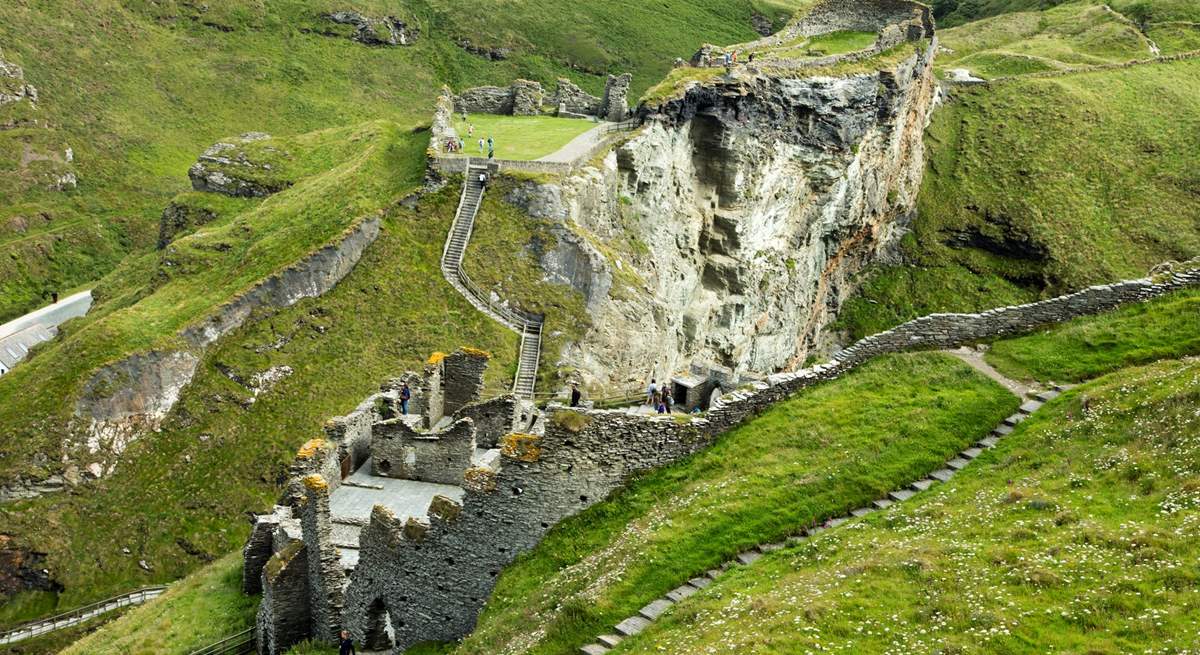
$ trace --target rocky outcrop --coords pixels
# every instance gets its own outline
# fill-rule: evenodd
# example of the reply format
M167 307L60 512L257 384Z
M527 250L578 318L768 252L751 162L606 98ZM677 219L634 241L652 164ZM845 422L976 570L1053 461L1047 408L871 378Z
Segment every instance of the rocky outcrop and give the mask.
M502 47L487 47L474 44L470 39L464 38L459 38L456 42L457 45L469 53L491 61L499 61L506 60L511 54L511 49Z
M26 100L32 103L36 103L38 99L38 93L35 87L25 82L23 70L20 66L0 59L0 106L6 105Z
M19 547L9 535L0 534L0 598L9 597L21 591L40 591L57 592L63 590L63 586L51 577L47 568L46 554L29 550Z
M219 193L236 197L265 197L292 186L293 181L280 176L280 161L289 158L287 153L270 147L256 148L252 151L246 146L270 139L270 135L251 131L233 140L218 142L205 150L188 172L194 190L198 191Z
M75 440L68 439L64 449L75 459L106 460L102 473L107 475L115 466L115 458L131 443L145 434L158 429L192 379L207 346L242 325L258 309L287 307L302 299L321 295L332 288L353 269L367 247L377 238L380 228L380 216L371 216L362 220L339 241L315 252L291 267L263 281L219 309L206 319L182 331L179 337L185 348L138 353L104 367L94 373L84 385L83 392L75 404L72 434L79 435ZM290 370L271 369L251 380L255 395L290 374Z
M164 209L160 217L159 234L157 245L159 249L165 248L177 235L208 223L217 218L216 212L210 209L172 201Z
M852 288L851 277L867 263L887 257L912 213L923 170L923 134L933 103L932 47L926 47L887 69L836 77L773 77L748 71L689 89L681 98L644 110L645 128L601 162L538 192L528 191L514 200L534 212L561 221L562 229L577 235L541 257L550 277L568 282L586 296L595 327L565 352L563 365L579 369L584 377L607 388L636 386L651 373L670 374L698 361L712 362L744 376L787 369L827 342L823 330Z
M393 16L388 16L381 18L369 17L353 11L338 11L324 16L328 20L340 25L350 26L353 30L351 38L361 43L374 46L410 46L417 40L420 30Z

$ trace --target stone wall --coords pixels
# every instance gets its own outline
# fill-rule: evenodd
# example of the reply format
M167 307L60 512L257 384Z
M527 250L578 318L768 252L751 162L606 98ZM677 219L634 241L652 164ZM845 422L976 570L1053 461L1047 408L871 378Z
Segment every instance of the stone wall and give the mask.
M586 92L566 78L558 78L557 87L551 101L559 113L564 112L580 115L596 116L600 114L601 99Z
M545 91L539 83L527 80L518 79L511 85L512 115L536 116L541 114L543 101L545 97Z
M457 411L453 417L456 421L465 418L470 419L474 425L478 448L497 448L499 437L515 430L515 420L518 414L518 402L514 394L506 394L489 400L469 403Z
M338 445L340 453L351 457L351 470L355 470L370 457L372 426L381 418L379 408L393 401L396 397L396 391L386 387L383 392L372 395L362 402L349 414L331 419L324 425L324 433L327 440Z
M332 545L328 481L320 475L309 475L303 479L306 495L299 505L300 518L307 561L307 579L312 637L327 642L335 642L341 628L344 591L346 580L337 549Z
M470 418L458 419L445 430L427 433L418 432L405 419L397 418L375 424L372 445L372 475L452 485L462 485L464 473L471 465L476 449L475 428Z
M831 363L798 372L776 375L750 389L724 394L704 416L683 423L669 417L634 416L620 411L578 411L556 408L548 419L544 436L510 435L501 443L503 458L500 468L478 467L467 470L463 505L448 503L431 511L428 521L412 520L403 524L377 510L361 538L360 561L346 594L345 626L359 639L366 635L369 605L382 601L396 629L396 646L402 649L425 640L456 640L469 633L502 568L518 554L533 547L553 524L605 498L636 472L667 465L710 445L720 434L807 386L831 379L880 354L914 349L950 347L1028 330L1046 324L1104 311L1123 303L1143 301L1189 285L1200 285L1200 270L1179 273L1160 282L1137 280L1095 287L1051 300L973 314L942 314L921 318L864 340L838 354Z
M453 415L464 407L480 398L483 390L483 377L490 355L482 351L463 349L447 355L442 361L442 377L443 401L442 414Z
M632 77L628 72L619 76L612 75L608 76L604 93L598 113L601 119L614 122L624 121L629 115L628 95Z
M260 653L283 653L292 645L304 640L310 633L310 623L308 554L302 542L294 541L273 557L262 571L262 596L256 616L256 640Z

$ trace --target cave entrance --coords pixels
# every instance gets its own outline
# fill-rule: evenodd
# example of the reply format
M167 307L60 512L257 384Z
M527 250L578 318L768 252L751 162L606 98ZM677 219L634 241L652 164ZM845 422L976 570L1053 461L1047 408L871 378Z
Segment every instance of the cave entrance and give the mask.
M389 651L394 648L395 635L386 606L381 599L377 598L367 609L366 624L366 632L364 640L364 650L373 651Z

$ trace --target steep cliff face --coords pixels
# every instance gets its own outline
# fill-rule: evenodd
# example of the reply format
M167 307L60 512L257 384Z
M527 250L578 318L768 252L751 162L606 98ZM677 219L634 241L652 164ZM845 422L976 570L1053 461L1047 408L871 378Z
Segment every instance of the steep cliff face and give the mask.
M563 219L562 231L574 234L542 259L549 274L583 291L596 326L564 356L564 365L578 368L588 381L605 385L628 385L653 373L662 376L698 363L714 363L740 374L765 373L793 366L815 349L829 346L823 331L850 290L850 277L866 263L887 256L913 209L923 169L922 135L932 109L935 87L930 68L935 47L924 41L904 46L910 55L885 69L835 76L781 77L749 71L689 89L681 98L647 110L647 126L602 162L554 185L525 193L523 204L535 214Z

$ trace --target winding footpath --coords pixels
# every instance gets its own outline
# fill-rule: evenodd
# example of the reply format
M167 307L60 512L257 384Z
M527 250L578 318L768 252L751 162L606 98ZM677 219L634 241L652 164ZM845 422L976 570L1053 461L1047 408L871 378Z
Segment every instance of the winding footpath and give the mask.
M611 633L599 635L594 643L583 646L579 651L585 655L604 655L626 638L640 633L674 605L710 585L732 567L750 565L767 553L782 549L792 544L801 543L856 519L905 501L939 483L948 481L986 450L994 447L1019 424L1051 400L1070 387L1062 385L1042 391L1006 377L984 361L981 352L967 348L942 351L959 359L1024 400L1017 412L1006 418L986 436L948 460L943 466L929 472L923 477L892 491L868 505L855 509L844 515L833 517L814 527L806 528L783 541L761 544L753 549L741 553L719 566L684 582L661 597L645 605L634 615L618 622Z
M167 590L165 586L149 587L94 603L50 618L26 624L0 634L0 645L15 643L80 624L102 615L122 608L141 604L158 597Z

